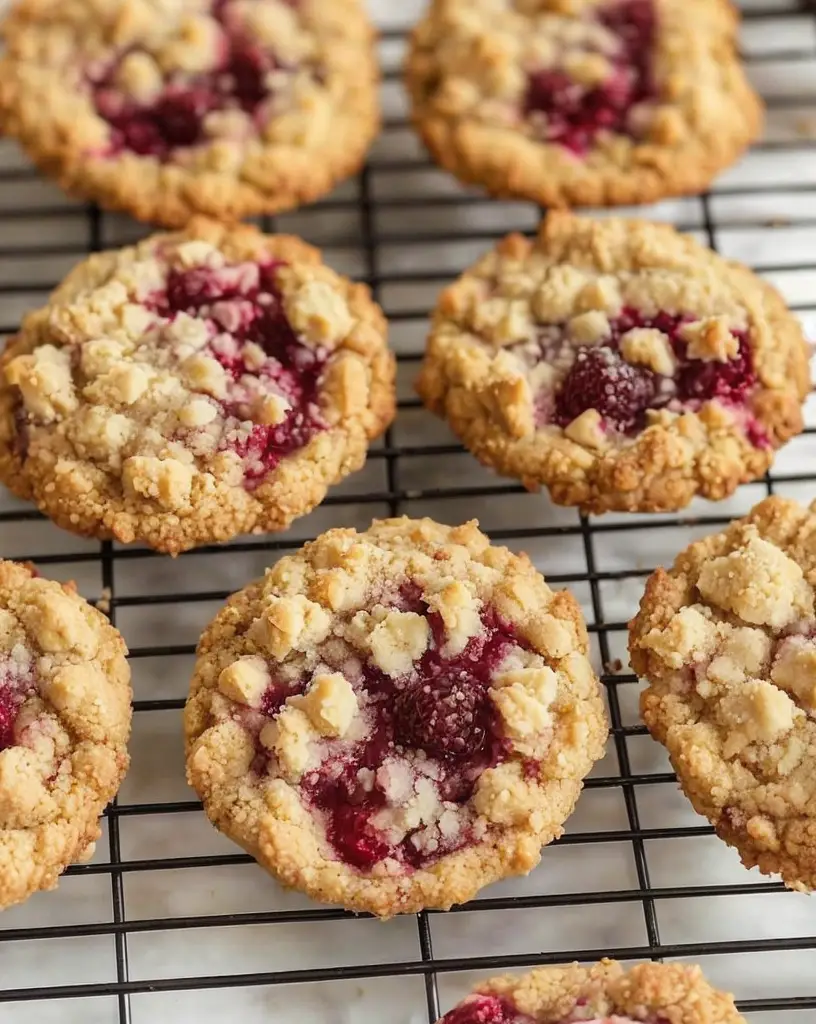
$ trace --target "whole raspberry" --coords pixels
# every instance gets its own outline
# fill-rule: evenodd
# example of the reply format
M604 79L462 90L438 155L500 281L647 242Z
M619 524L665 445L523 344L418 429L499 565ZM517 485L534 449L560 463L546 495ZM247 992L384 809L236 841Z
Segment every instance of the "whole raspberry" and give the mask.
M622 432L628 432L638 428L643 413L652 403L655 397L655 375L649 370L625 362L615 350L605 346L581 348L556 397L556 423L564 427L587 409L596 409L609 426Z
M395 741L422 750L427 754L442 758L456 758L473 755L484 745L486 735L487 699L485 690L470 679L454 680L442 676L429 680L423 680L403 691L397 699L395 710Z

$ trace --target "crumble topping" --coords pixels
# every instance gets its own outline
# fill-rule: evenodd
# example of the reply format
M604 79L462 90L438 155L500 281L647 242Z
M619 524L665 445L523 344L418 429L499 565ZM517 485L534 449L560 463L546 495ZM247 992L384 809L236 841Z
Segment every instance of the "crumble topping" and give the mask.
M663 627L654 628L639 639L640 647L653 651L665 666L678 672L678 687L692 685L724 732L724 757L756 751L787 738L812 710L808 703L810 690L805 677L793 676L794 666L807 663L809 652L816 652L813 587L804 579L801 567L779 547L762 537L753 524L741 528L739 541L729 553L707 559L700 568L695 587L706 604L682 607ZM806 702L798 700L800 683Z
M518 258L516 241L510 238L445 293L439 310L464 330L453 382L485 379L485 402L510 438L523 439L540 431L561 427L569 439L591 449L622 446L652 423L693 413L734 424L754 447L767 448L771 442L751 408L759 386L745 308L736 289L708 287L704 282L648 266L611 275L551 260L534 250L526 260ZM728 309L727 314L712 314L718 307Z
M682 1024L706 1021L714 1024L743 1024L731 996L711 988L698 966L683 964L641 964L627 970L619 963L605 959L598 963L584 967L575 963L557 967L541 967L521 975L508 974L485 981L440 1020L437 1024L667 1024L670 1020Z
M86 130L89 151L98 158L115 157L125 151L162 161L188 164L198 159L194 149L206 149L205 161L215 169L226 170L244 150L263 141L306 145L324 131L330 100L323 44L303 15L299 5L280 0L193 0L158 11L148 2L131 3L128 18L99 18L91 4L82 20L75 4L72 28L78 39L80 59L78 91L89 94L96 117Z
M808 348L799 322L778 294L747 268L731 263L668 226L619 218L594 220L555 210L543 219L535 239L508 235L440 295L416 388L426 406L443 417L479 460L533 490L544 485L558 504L578 506L585 512L677 510L697 495L720 500L768 470L776 448L803 428L801 406L809 389Z
M634 667L651 681L642 701L646 724L668 747L684 788L727 840L737 846L747 866L758 865L764 873L780 872L788 885L813 889L809 832L812 827L812 755L816 738L816 611L814 607L816 572L812 551L814 512L782 499L768 498L722 533L698 542L680 555L671 574L660 571L652 577L638 617L631 624L631 649Z
M616 138L671 142L688 132L679 108L653 72L658 27L655 0L624 0L543 7L514 1L497 9L486 0L475 3L438 2L428 23L434 35L418 34L419 51L412 72L424 80L423 101L438 113L450 117L471 117L491 126L514 129L533 140L555 144L576 158L584 158L595 145L611 146Z
M121 779L128 761L125 747L130 725L130 690L124 643L104 618L76 595L72 588L39 578L30 567L0 560L0 908L22 900L38 888L52 888L66 864L83 855L98 833L97 819Z
M18 390L23 419L29 430L54 425L75 456L111 478L120 477L125 498L147 499L168 512L189 508L194 487L206 489L219 482L254 489L281 463L342 417L364 411L368 398L367 372L358 355L336 351L346 345L354 347L357 324L331 270L262 257L251 261L231 262L213 245L199 240L161 242L121 261L108 279L48 308L35 344L6 362L5 380Z
M654 0L613 0L609 2L540 14L531 20L532 39L520 53L522 66L528 69L522 108L530 132L536 138L558 144L580 157L594 145L598 134L659 138L666 135L668 111L658 109L660 99L652 67L654 55L657 13ZM683 132L681 119L676 131Z
M389 520L374 524L366 534L340 529L329 531L295 555L283 557L254 588L241 627L217 659L216 692L193 690L187 715L204 714L188 759L193 782L209 792L224 737L238 728L242 738L232 754L248 774L240 784L273 794L276 807L289 791L310 817L328 856L356 872L390 878L429 867L445 856L485 841L495 827L545 828L541 790L550 771L561 777L572 761L574 747L596 749L595 731L569 721L577 712L575 691L597 696L597 683L585 656L579 614L570 597L553 594L527 561L490 546L472 523L452 530L427 521Z

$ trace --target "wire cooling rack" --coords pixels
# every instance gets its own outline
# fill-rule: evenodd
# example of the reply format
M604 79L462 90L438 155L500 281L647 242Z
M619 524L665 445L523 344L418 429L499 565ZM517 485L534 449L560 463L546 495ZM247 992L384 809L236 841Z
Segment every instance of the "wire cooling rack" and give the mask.
M48 576L76 580L84 595L102 602L130 645L136 696L131 771L106 819L93 861L70 869L56 892L41 894L0 916L0 1023L5 1024L175 1024L239 1021L243 1024L426 1024L452 1005L477 978L507 969L611 955L627 960L657 958L698 960L715 983L735 991L751 1024L806 1024L816 1011L816 902L746 870L679 795L662 750L637 722L637 682L626 665L625 630L649 571L773 490L809 501L816 493L815 426L781 452L772 475L717 506L699 501L682 516L581 518L479 468L438 422L422 411L411 388L424 338L427 313L441 287L506 231L534 229L539 214L532 206L486 201L430 166L405 123L405 104L397 76L406 27L419 15L419 1L371 0L382 34L387 125L364 172L324 203L266 226L297 233L322 246L334 267L367 281L390 317L400 373L400 416L363 471L335 490L322 507L281 536L198 550L175 562L142 549L83 541L58 530L22 503L0 494L0 555L34 560ZM366 526L371 518L400 512L458 522L477 515L493 539L527 551L553 584L572 587L589 621L595 662L605 684L612 726L607 755L592 774L564 838L544 851L541 866L526 879L497 884L464 908L381 923L323 907L286 892L209 826L184 782L180 715L198 634L226 596L259 574L284 551L332 525ZM816 12L791 0L744 0L743 47L750 72L770 106L767 138L703 197L664 203L645 213L674 223L731 257L741 258L766 275L816 328ZM10 332L85 252L135 239L145 232L130 222L69 201L34 174L11 146L0 146L0 331Z

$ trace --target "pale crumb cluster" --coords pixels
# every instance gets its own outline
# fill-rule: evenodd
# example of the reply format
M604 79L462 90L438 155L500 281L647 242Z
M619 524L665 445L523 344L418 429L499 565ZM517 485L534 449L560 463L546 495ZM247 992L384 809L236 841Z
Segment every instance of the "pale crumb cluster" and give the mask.
M335 528L279 562L261 580L235 595L204 633L185 715L190 782L201 795L210 818L284 882L316 897L383 916L464 901L490 880L529 870L537 861L541 846L558 834L580 791L581 780L604 747L605 725L597 680L586 657L586 634L577 605L567 593L554 594L526 559L490 545L473 523L450 529L426 520L376 521L367 533ZM367 673L375 670L391 681L398 704L420 679L424 656L455 658L485 629L482 615L498 613L519 638L492 672L487 692L506 741L500 763L484 768L469 799L456 803L439 792L439 762L414 744L385 747L380 766L357 772L363 791L377 787L385 799L370 824L394 851L365 872L345 863L329 843L323 813L310 802L312 772L325 772L372 738L380 712ZM407 839L430 862L408 872L395 852ZM435 640L426 614L437 615L443 634ZM408 590L427 613L404 607ZM259 767L256 750L265 751L266 767Z
M280 529L321 501L328 486L363 464L369 439L379 433L394 415L393 360L386 347L386 322L363 286L352 284L321 263L317 251L293 238L263 235L249 227L227 228L197 220L182 234L153 236L133 247L93 256L74 270L44 308L28 316L0 362L0 478L19 495L33 498L62 525L77 532L127 541L140 539L171 553L243 532ZM258 310L278 303L304 352L322 361L316 401L321 430L268 471L251 445L256 427L283 425L296 414L285 391L288 369L254 340L241 341L241 329ZM168 282L177 274L205 275L215 287L231 297L191 311L166 309ZM236 363L244 368L240 374L224 368Z
M773 289L752 273L664 225L619 219L591 220L557 212L544 218L535 241L509 235L442 293L435 312L417 389L426 405L444 418L479 460L533 489L546 485L557 504L578 505L586 512L679 510L697 494L719 500L766 471L777 447L802 429L801 405L810 388L808 350L800 324ZM590 407L560 427L555 415L557 398L577 361L599 346L601 357L656 374L653 408L646 408L644 428L626 433ZM621 333L617 350L610 349L611 323L628 310L647 322L662 313L684 318L677 334L686 347L684 373L699 360L699 374L710 372L706 364L728 362L740 355L740 336L746 340L745 373L752 374L743 401L687 398L678 389L678 356L668 334L658 326L634 327Z
M37 577L28 566L0 561L0 738L0 908L22 901L37 890L53 888L67 865L83 858L99 834L98 818L110 798L115 794L128 766L127 743L131 719L130 674L123 640L102 614L78 597L72 585L63 585Z
M669 574L660 569L650 578L640 612L629 627L633 667L650 681L642 699L642 712L653 735L667 746L682 785L697 810L713 822L719 834L738 849L745 865L780 875L791 888L816 888L816 847L809 837L815 812L813 770L816 753L816 564L811 541L816 523L816 508L804 509L794 502L770 497L722 533L697 542L679 556Z
M505 1010L500 1019L509 1020L513 1012L532 1024L636 1024L640 1022L665 1021L677 1024L747 1024L737 1010L732 995L713 988L705 978L699 966L679 963L642 963L628 968L613 960L605 959L591 966L580 966L576 963L565 966L537 968L525 974L507 975L491 979L477 986L472 994L458 1005L459 1012L469 1005L473 1008L473 1021L499 1019L495 1012L496 1002ZM445 1024L446 1016L438 1024Z

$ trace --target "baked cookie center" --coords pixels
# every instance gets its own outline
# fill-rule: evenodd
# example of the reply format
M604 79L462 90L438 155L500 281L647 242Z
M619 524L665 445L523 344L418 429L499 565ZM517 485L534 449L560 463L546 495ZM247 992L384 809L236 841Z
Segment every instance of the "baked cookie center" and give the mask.
M488 690L505 654L515 646L514 637L488 614L483 618L482 631L470 640L460 655L446 658L441 620L433 614L410 621L426 623L432 638L428 650L402 674L394 679L371 663L363 665L362 685L371 722L368 738L324 762L318 770L305 776L302 789L308 802L326 815L326 834L339 857L352 866L366 870L387 858L414 869L479 839L473 814L465 807L482 772L504 760L508 753Z
M265 123L288 106L287 94L297 73L319 82L321 73L312 60L296 15L297 2L284 0L249 6L242 0L214 0L205 11L181 19L175 36L149 48L147 42L130 47L102 66L89 69L88 80L95 110L111 127L110 143L103 156L114 157L125 151L166 161L175 160L179 150L227 137L239 144L262 133ZM275 52L276 40L284 44L285 55Z
M473 798L486 771L521 753L525 772L534 780L553 733L548 708L555 695L556 677L490 606L462 610L459 631L451 632L442 615L419 596L419 588L408 584L386 601L344 620L317 650L318 667L307 676L286 680L276 677L276 667L250 655L222 671L218 686L224 695L256 709L239 712L239 717L258 740L254 769L261 778L283 778L294 786L338 859L354 869L369 871L379 864L391 875L423 867L445 855L484 839L489 826ZM259 636L265 628L261 618L253 628ZM318 628L319 613L310 625Z
M588 9L581 19L568 19L555 14L544 22L553 41L547 64L528 72L523 112L535 135L544 141L559 144L578 156L586 155L601 131L637 137L648 124L649 107L658 99L652 68L656 28L655 0L618 0Z
M542 326L536 339L509 348L525 362L533 391L537 428L554 424L580 435L582 428L602 432L605 440L624 439L642 431L662 409L675 414L699 410L704 402L715 401L729 410L755 447L766 447L769 443L764 429L751 412L748 404L757 384L747 332L730 328L718 317L696 322L693 317L663 312L648 316L632 308L624 308L618 316L610 317L598 310L583 314L566 323Z
M209 339L201 351L200 359L213 359L224 372L216 403L225 426L219 444L221 450L233 451L243 460L245 485L251 487L258 483L288 455L302 448L326 425L319 408L319 386L328 355L325 349L309 347L300 342L285 313L275 277L282 263L272 262L226 267L215 271L204 268L172 269L167 276L166 291L152 297L150 304L172 326L180 316L205 324Z

